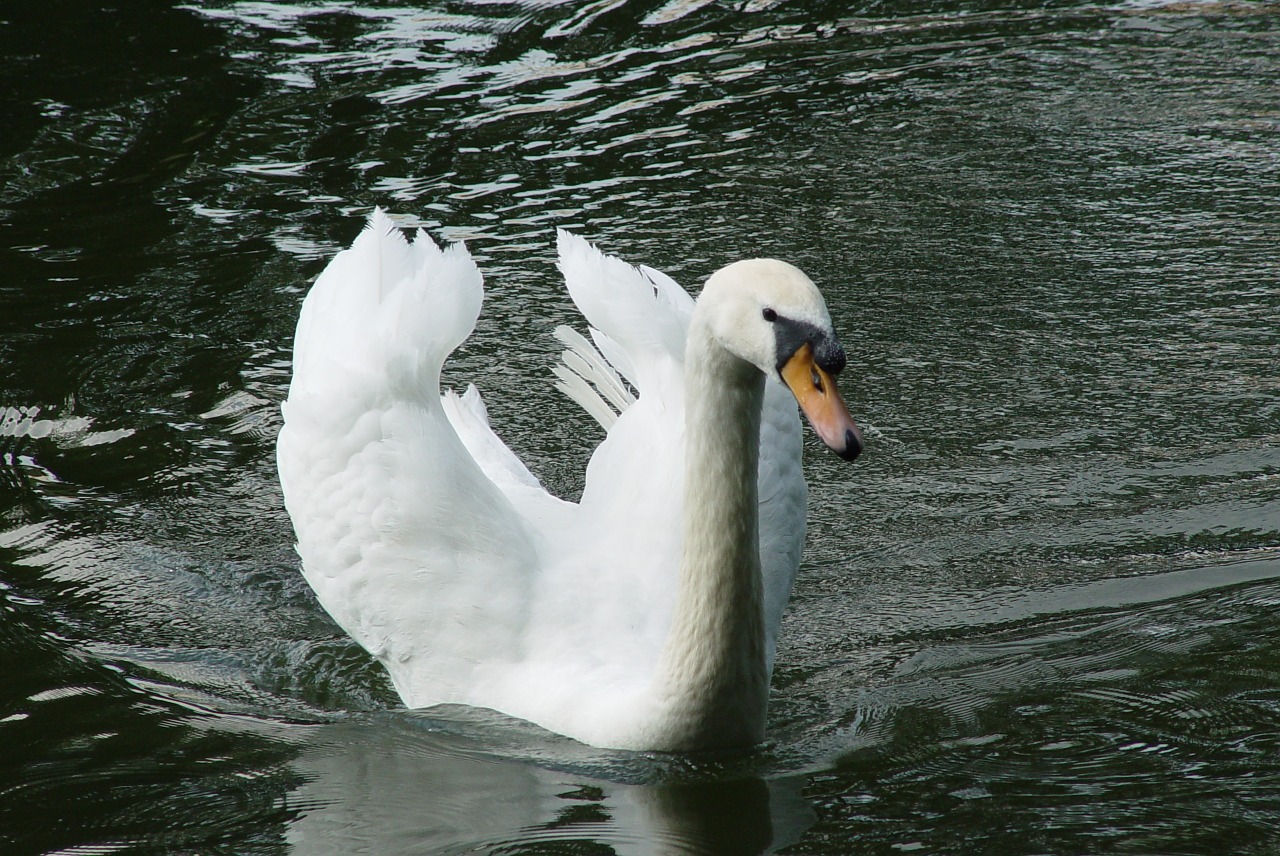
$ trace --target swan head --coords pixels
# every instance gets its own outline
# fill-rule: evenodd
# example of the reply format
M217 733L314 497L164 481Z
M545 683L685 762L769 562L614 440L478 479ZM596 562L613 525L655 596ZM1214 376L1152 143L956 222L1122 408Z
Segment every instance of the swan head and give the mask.
M854 460L863 449L863 437L839 392L835 380L846 364L846 357L836 335L823 296L807 275L791 264L773 259L751 259L732 263L710 276L697 303L708 312L712 333L725 349L787 385L816 433L830 449L846 460Z

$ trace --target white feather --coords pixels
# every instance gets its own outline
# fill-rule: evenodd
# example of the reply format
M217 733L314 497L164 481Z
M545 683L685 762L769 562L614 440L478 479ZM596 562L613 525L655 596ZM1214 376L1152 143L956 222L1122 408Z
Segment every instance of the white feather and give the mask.
M559 233L560 264L569 292L590 326L594 346L577 332L556 331L569 350L555 370L559 387L608 430L590 461L580 503L567 503L551 495L491 429L483 402L473 385L462 396L438 390L441 364L473 329L482 298L481 276L461 243L441 250L421 231L410 245L379 209L359 237L324 270L303 303L295 344L294 373L278 447L279 470L306 577L337 622L386 666L407 706L450 702L491 707L596 744L663 749L648 723L655 670L670 630L681 562L685 447L685 344L695 303L674 281L657 271L629 266L565 231ZM795 401L772 379L766 384L759 453L759 541L769 665L803 543L806 491L800 468L800 433Z

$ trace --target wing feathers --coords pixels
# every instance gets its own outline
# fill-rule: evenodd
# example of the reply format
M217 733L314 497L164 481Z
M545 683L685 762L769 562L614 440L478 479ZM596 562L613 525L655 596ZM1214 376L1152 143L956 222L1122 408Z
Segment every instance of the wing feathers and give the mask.
M470 334L478 316L483 294L482 277L463 245L455 244L443 251L420 229L412 246L382 209L375 209L367 224L350 248L339 253L316 280L303 304L295 340L293 389L330 388L334 374L366 378L366 383L394 385L401 392L433 393L438 390L440 369L445 358Z
M657 281L646 273L614 257L605 255L587 241L564 230L558 230L559 265L571 296L591 327L599 350L612 365L638 389L658 389L659 383L656 366L668 360L683 360L684 344L692 301L686 294L682 300L673 292L683 290L667 277L659 275ZM613 347L601 344L601 335L617 345Z
M563 327L555 333L566 349L554 370L559 387L609 431L592 457L579 506L554 498L493 431L478 391L439 394L440 365L473 330L483 296L482 276L461 243L442 249L420 230L411 243L379 208L354 243L332 260L304 300L297 329L293 376L277 453L286 503L295 525L306 576L333 617L386 665L407 704L414 706L453 701L499 707L518 714L539 711L545 674L628 681L661 651L680 562L684 466L684 346L694 301L671 277L606 256L585 240L561 230L558 243L567 289L588 323L589 337ZM794 402L780 388L767 393L761 448L761 553L764 566L769 651L799 555L805 496L799 469L799 427ZM558 669L539 673L536 662Z
M327 610L367 649L383 660L408 704L467 700L478 664L517 656L537 580L537 528L522 509L555 502L492 432L477 392L441 399L438 393L441 364L472 331L484 293L480 273L462 244L441 249L421 230L410 244L383 211L377 209L350 248L338 254L315 282L303 303L295 342L294 371L277 452L285 501L295 525L305 573ZM459 634L455 625L465 615L483 630Z
M614 424L618 415L635 401L635 397L626 387L618 373L587 339L569 327L561 326L555 330L555 337L568 347L562 354L562 362L551 369L558 379L556 387L585 410L607 430Z

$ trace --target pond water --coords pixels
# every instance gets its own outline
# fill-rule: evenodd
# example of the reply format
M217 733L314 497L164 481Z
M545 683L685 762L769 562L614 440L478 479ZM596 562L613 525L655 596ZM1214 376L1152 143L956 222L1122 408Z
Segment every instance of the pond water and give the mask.
M1274 853L1280 846L1280 18L1273 3L882 0L855 6L814 0L592 0L121 4L55 0L0 8L0 713L0 850L6 853L1165 853ZM550 388L554 326L576 320L554 267L554 226L568 226L622 257L663 269L692 290L719 264L751 254L797 262L824 288L851 360L841 385L870 438L867 454L849 467L808 441L810 543L782 633L766 746L749 756L689 757L597 751L479 710L403 711L379 668L329 621L300 577L272 459L297 310L308 284L376 203L449 239L466 239L488 280L481 326L447 368L448 382L480 384L497 429L554 491L574 497L598 428Z

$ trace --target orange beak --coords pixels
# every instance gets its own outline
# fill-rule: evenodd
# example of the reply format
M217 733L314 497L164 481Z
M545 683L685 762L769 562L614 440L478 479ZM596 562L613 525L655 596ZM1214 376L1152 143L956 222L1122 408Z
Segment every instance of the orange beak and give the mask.
M853 461L863 449L862 434L839 393L833 377L816 364L812 346L805 342L781 368L782 378L794 395L801 409L818 435L826 445L842 458Z

